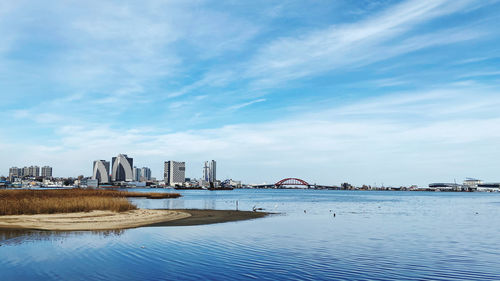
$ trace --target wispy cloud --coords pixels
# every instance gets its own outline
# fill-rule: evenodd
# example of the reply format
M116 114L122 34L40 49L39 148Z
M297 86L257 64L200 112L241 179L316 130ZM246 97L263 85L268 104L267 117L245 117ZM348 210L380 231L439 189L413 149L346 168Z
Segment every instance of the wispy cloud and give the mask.
M257 103L265 102L267 100L265 99L255 99L257 100L250 101L248 102L235 105L229 107L230 110L235 110L243 108L254 104Z
M322 30L313 31L296 37L286 37L275 40L260 50L251 62L246 75L257 78L254 85L272 85L342 67L347 68L357 67L428 47L459 42L476 38L483 34L476 29L464 31L458 28L437 31L415 36L410 33L426 22L450 14L460 12L473 3L473 1L449 1L445 0L433 1L419 1L407 1L386 10L374 16L370 16L362 21L350 24L332 26ZM399 38L406 34L407 38ZM392 40L400 40L396 43Z
M262 1L247 3L211 1L149 1L139 3L128 1L45 2L9 1L0 3L0 81L2 138L0 152L7 161L0 163L0 169L6 171L9 165L25 165L33 162L53 164L57 175L74 175L85 169L89 174L92 159L107 159L121 152L131 154L139 165L151 166L156 176L161 176L161 163L169 158L188 161L188 176L199 176L201 161L217 158L228 175L248 181L270 181L290 174L322 183L337 184L341 181L368 183L382 180L396 184L424 183L426 179L458 177L470 170L493 180L496 173L491 160L498 143L499 106L497 48L500 36L493 23L497 18L498 1L446 0L416 0L389 2L368 7L352 1L304 4ZM316 6L311 13L303 13L303 6Z
M322 183L335 184L346 180L359 184L382 180L388 184L423 184L427 181L450 178L466 172L473 163L479 163L500 140L500 131L494 130L500 123L500 116L497 109L500 104L500 94L497 89L486 87L471 87L459 89L453 86L445 86L427 91L408 93L396 93L382 97L366 99L332 109L311 114L305 113L271 122L225 125L211 129L189 130L155 134L153 130L146 134L140 128L124 131L99 124L63 125L56 130L61 139L60 143L40 149L40 145L28 146L18 157L28 161L41 161L45 159L59 163L64 162L63 158L76 159L77 167L89 165L93 158L110 157L119 152L127 152L139 162L151 163L155 175L161 174L161 162L166 159L182 159L188 161L188 175L199 176L199 167L204 159L217 158L228 174L249 181L275 180L291 173ZM262 174L238 170L244 161L246 165L256 165L272 172L264 180ZM491 167L481 166L483 170L479 176L493 178L497 173ZM59 165L56 169L73 174L74 164L66 167ZM304 164L314 166L316 172L303 171ZM426 168L447 165L446 171ZM6 156L12 153L2 149ZM405 169L411 169L412 173L408 174ZM480 91L481 95L471 95Z
M476 72L471 72L460 75L459 78L466 78L482 76L500 76L500 71L480 71Z

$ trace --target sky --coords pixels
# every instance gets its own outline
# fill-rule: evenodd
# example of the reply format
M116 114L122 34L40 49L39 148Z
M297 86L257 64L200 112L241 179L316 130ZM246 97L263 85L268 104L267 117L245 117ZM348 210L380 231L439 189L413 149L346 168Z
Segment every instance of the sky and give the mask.
M53 167L54 176L91 176L93 160L109 160L121 152L134 158L134 165L151 167L154 177L162 178L164 160L186 161L186 177L201 177L203 161L216 159L218 179L230 178L248 183L271 183L287 177L297 177L312 183L335 185L342 183L394 186L427 185L432 182L459 182L468 177L480 178L487 182L500 182L500 0L461 0L353 1L341 0L281 1L265 0L243 1L175 1L34 1L0 1L0 174L7 175L10 166L48 165Z

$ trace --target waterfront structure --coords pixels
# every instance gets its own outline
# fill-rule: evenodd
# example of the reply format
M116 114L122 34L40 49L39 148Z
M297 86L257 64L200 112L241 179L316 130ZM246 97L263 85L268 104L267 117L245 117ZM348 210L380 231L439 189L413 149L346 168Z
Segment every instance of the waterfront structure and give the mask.
M477 191L490 192L500 192L500 183L479 183L477 187Z
M129 158L126 154L120 154L116 157L112 157L112 181L133 181L133 158Z
M177 185L182 184L185 182L185 162L169 161L165 161L164 166L164 179L167 186L173 186Z
M216 182L216 162L215 160L211 160L210 163L210 169L209 178L209 182Z
M431 183L430 185L429 183L429 188L444 191L461 191L463 190L463 186L455 183Z
M109 171L110 163L109 161L101 160L95 160L93 164L93 174L92 179L97 180L99 184L105 184L110 183Z
M133 171L133 180L137 182L140 181L141 177L141 169L134 166Z
M203 172L203 176L202 180L206 182L209 182L210 174L209 162L207 161L204 162Z
M52 167L48 166L43 166L41 169L41 176L44 178L51 178L52 176Z
M147 167L142 167L140 170L141 174L141 178L139 178L143 181L147 181L151 180L151 169Z
M479 185L483 183L482 180L471 178L467 178L463 181L463 185L469 189L469 190L473 190L478 188L478 184Z
M203 169L203 176L202 180L207 182L211 182L212 183L216 181L216 161L214 160L210 160L212 161L205 161Z
M99 184L99 181L97 179L93 179L85 178L86 179L82 179L79 184L79 187L90 188L97 188Z

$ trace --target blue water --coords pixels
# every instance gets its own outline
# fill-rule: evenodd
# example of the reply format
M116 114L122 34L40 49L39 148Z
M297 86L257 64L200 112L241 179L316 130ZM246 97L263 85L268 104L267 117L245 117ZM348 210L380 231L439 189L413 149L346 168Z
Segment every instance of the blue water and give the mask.
M404 280L500 280L500 194L485 193L393 192L295 190L235 190L214 192L204 191L180 191L185 196L179 199L150 200L146 199L132 199L142 208L187 208L236 209L236 200L240 210L250 210L255 206L277 214L262 219L198 226L168 227L147 227L111 232L0 232L0 280Z

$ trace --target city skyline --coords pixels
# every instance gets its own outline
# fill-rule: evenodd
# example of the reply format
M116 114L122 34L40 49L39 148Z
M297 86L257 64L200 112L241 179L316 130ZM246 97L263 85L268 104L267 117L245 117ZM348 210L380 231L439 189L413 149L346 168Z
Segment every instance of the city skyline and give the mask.
M0 4L0 31L4 38L0 44L1 125L2 129L0 170L5 177L9 168L24 163L44 163L54 168L54 176L93 175L89 164L96 159L110 159L122 151L139 160L136 167L150 167L154 178L162 179L165 158L186 161L186 177L200 177L200 165L207 159L218 159L219 178L234 178L251 183L274 182L288 176L325 184L349 183L394 186L446 182L471 177L500 181L497 165L500 116L500 58L498 51L500 32L496 26L500 5L499 1L447 0L383 1L316 1L312 3L285 1L222 2L214 1L149 2L145 4L128 1L113 2L87 1L80 3L11 1Z

